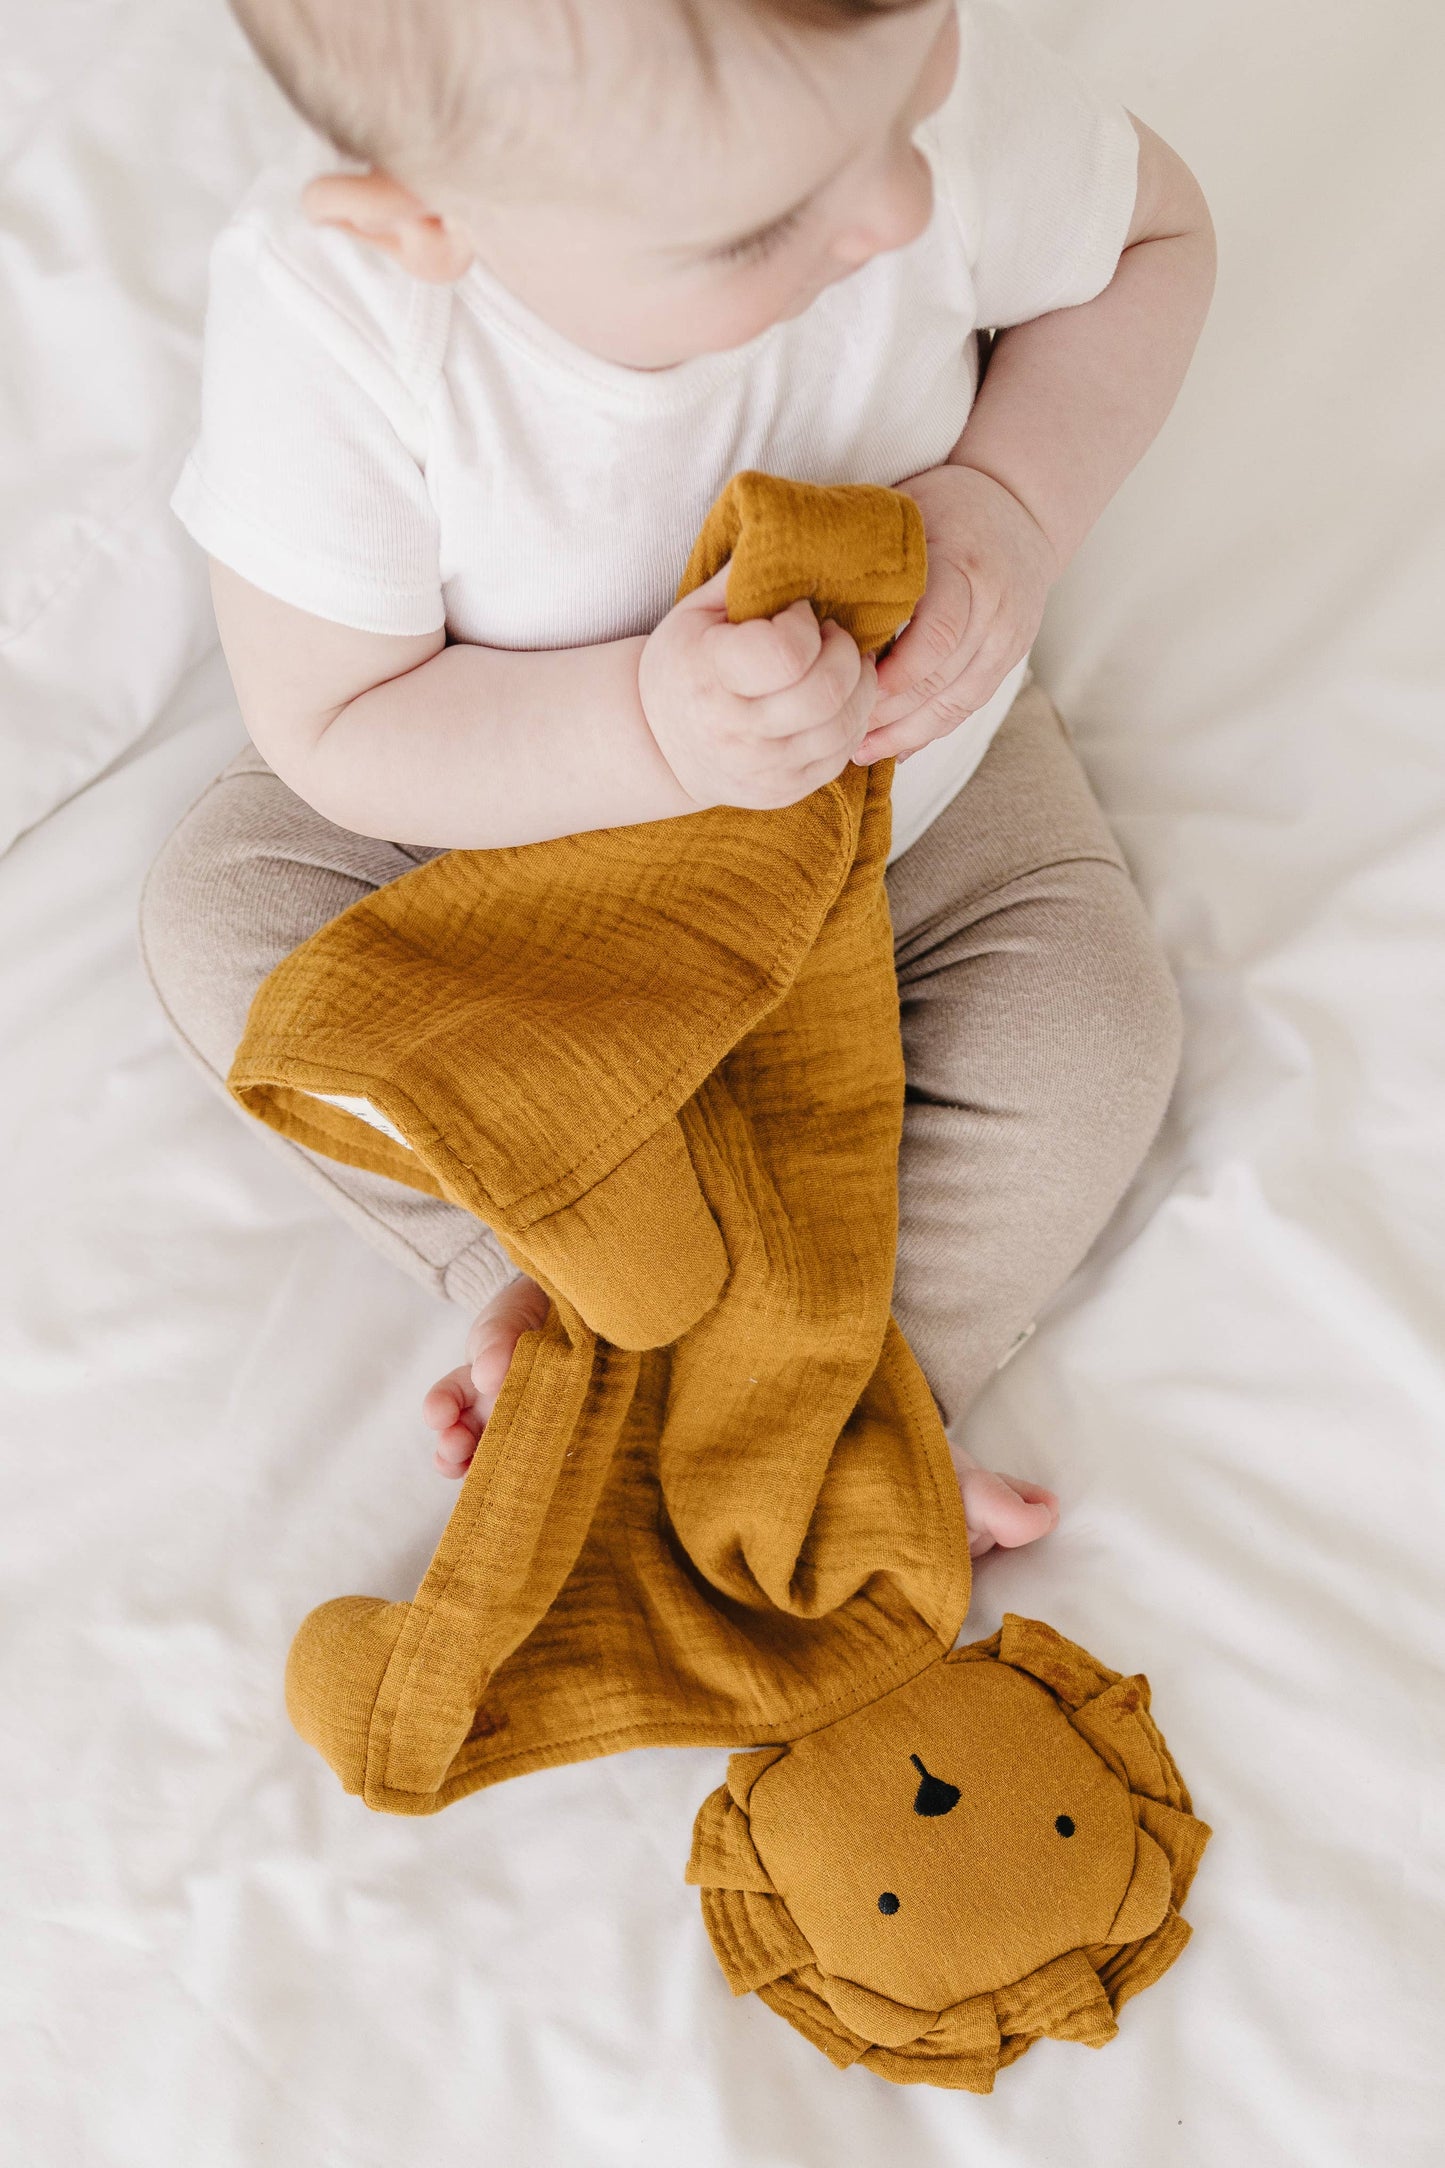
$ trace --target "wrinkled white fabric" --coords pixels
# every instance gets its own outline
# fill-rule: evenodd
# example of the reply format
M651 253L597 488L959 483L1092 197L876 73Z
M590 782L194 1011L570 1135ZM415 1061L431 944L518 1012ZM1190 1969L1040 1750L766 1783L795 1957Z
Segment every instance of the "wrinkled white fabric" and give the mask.
M729 1999L681 1875L692 1815L723 1757L650 1752L523 1779L420 1823L371 1817L288 1730L280 1693L288 1639L310 1604L346 1590L409 1595L451 1503L422 1446L419 1391L458 1357L455 1319L362 1249L182 1063L144 989L132 929L141 870L173 821L240 739L197 589L167 636L194 663L136 751L0 860L0 2156L49 2168L980 2168L1435 2168L1445 2121L1440 1673L1445 1664L1445 1348L1440 1086L1445 1070L1445 652L1439 300L1419 272L1444 256L1445 159L1434 112L1445 22L1431 0L1368 8L1351 0L1036 0L1026 17L1175 141L1202 173L1222 232L1223 281L1213 324L1177 416L1058 594L1039 655L1171 949L1188 1016L1185 1077L1160 1146L1100 1250L993 1388L971 1430L978 1455L1059 1488L1064 1525L1033 1553L983 1562L969 1633L989 1632L1006 1606L1048 1618L1110 1662L1150 1673L1162 1722L1216 1835L1190 1906L1196 1941L1102 2053L1045 2042L983 2101L842 2076L759 2004ZM12 158L43 135L45 69L171 71L199 102L175 217L224 208L239 76L200 68L204 12L190 0L0 0ZM188 317L130 255L140 175L165 104L148 93L129 122L114 109L113 228L62 161L48 203L53 261L92 265L95 377L151 412L195 363ZM130 588L84 647L73 624L28 651L37 761L79 681L99 714L113 685L146 686L155 623ZM31 505L75 504L91 440L59 417L23 463ZM42 372L65 279L12 315L0 383Z
M211 645L204 567L167 504L197 423L199 342L207 251L259 166L296 132L218 0L51 0L40 7L0 0L0 848L89 781L146 731L184 673Z

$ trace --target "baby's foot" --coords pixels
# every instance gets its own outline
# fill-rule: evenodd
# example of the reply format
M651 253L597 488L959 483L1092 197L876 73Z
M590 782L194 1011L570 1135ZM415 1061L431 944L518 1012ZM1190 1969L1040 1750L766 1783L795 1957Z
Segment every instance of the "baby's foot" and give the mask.
M471 1464L479 1437L494 1408L519 1338L525 1331L540 1328L547 1315L548 1299L530 1278L519 1277L509 1282L480 1312L469 1330L466 1345L468 1361L432 1386L423 1403L423 1418L436 1435L434 1462L441 1474L460 1479Z
M978 1557L995 1546L1017 1549L1049 1533L1057 1524L1059 1513L1057 1495L1026 1480L987 1471L956 1445L950 1449L962 1494L969 1534L971 1556Z

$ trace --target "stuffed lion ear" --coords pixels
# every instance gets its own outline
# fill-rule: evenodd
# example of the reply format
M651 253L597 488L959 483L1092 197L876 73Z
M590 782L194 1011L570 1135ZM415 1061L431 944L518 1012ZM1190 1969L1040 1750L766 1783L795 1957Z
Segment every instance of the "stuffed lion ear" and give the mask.
M1136 1820L1162 1848L1172 1864L1172 1900L1176 1908L1183 1906L1206 1845L1212 1833L1208 1824L1189 1812L1137 1795L1134 1802Z
M758 1855L751 1836L747 1814L724 1787L717 1788L703 1803L695 1820L691 1853L684 1876L688 1883L699 1887L773 1895L775 1888Z
M1170 1907L1172 1893L1170 1860L1162 1847L1141 1827L1136 1826L1136 1848L1134 1870L1119 1909L1105 1939L1108 1944L1124 1944L1142 1940L1160 1926Z
M753 1787L762 1775L789 1751L787 1745L777 1745L731 1755L727 1767L726 1788L739 1808L746 1811Z

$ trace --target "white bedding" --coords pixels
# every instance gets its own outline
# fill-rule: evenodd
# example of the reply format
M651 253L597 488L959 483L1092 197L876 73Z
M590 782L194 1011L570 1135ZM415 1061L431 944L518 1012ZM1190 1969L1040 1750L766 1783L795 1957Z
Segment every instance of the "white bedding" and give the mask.
M451 1502L420 1443L418 1391L455 1357L459 1324L363 1250L180 1061L143 989L132 930L146 859L239 735L195 572L162 507L190 417L204 241L282 124L210 0L0 0L0 796L20 840L0 863L0 1935L0 2157L35 2168L913 2168L1433 2168L1445 2149L1444 1726L1445 1343L1441 1107L1445 1067L1445 468L1440 420L1444 21L1428 0L1031 0L1025 12L1181 146L1205 179L1221 228L1224 282L1204 351L1176 418L1059 593L1041 657L1171 948L1189 1015L1187 1070L1162 1142L1102 1247L977 1414L974 1448L1061 1490L1065 1523L1036 1553L983 1565L971 1632L989 1632L1005 1606L1046 1616L1110 1662L1150 1672L1164 1725L1216 1835L1191 1906L1196 1942L1102 2054L1045 2043L985 2101L841 2076L757 2003L729 2000L681 1876L691 1816L722 1756L648 1752L513 1782L422 1823L371 1817L288 1730L279 1688L289 1634L310 1603L343 1590L409 1594Z

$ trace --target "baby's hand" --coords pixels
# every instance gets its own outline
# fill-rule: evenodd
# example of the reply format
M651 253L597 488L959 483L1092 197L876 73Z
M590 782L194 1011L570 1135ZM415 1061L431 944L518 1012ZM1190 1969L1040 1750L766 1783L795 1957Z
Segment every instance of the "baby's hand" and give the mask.
M1010 491L976 469L945 464L899 485L922 509L928 549L928 587L910 624L878 670L878 697L870 729L857 754L863 764L891 755L902 757L949 732L987 702L1036 637L1048 591L1059 570L1051 543L1037 522Z
M721 804L758 809L788 807L842 772L865 738L876 694L877 673L847 632L831 621L819 623L809 603L800 600L773 618L731 625L725 616L726 569L673 607L642 648L638 676L642 707L655 740L682 789L701 807Z

